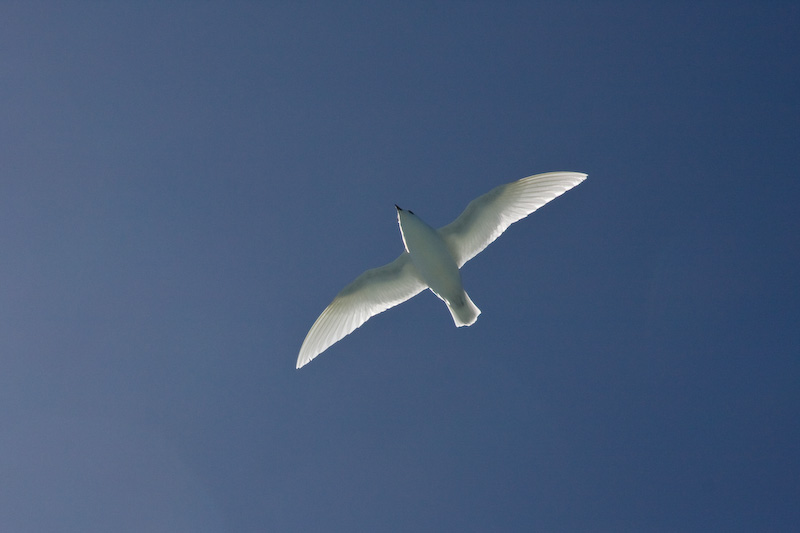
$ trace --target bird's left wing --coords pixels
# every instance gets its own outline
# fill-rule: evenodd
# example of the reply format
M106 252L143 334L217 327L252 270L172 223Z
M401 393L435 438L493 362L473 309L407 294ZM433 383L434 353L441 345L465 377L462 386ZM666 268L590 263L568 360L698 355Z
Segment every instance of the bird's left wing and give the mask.
M532 176L498 187L472 201L456 220L438 230L449 249L459 268L501 235L511 224L525 217L586 179L587 174L575 172L551 172Z
M297 362L297 368L302 367L329 347L359 327L371 317L405 301L427 288L407 252L403 252L396 260L384 266L366 271L343 289L317 319L309 331L301 347Z

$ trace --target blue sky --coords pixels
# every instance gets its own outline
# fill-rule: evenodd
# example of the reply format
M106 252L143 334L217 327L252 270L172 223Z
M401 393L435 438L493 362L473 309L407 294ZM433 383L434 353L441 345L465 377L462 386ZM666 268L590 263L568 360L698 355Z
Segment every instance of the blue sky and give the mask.
M0 7L0 355L0 530L16 531L791 531L800 523L800 416L800 238L800 136L800 8L793 2L294 3L49 3L9 2ZM588 180L515 226L463 269L464 284L483 314L473 327L456 329L442 302L428 292L373 319L299 371L293 368L303 336L335 294L365 269L388 263L402 250L393 203L411 209L434 227L449 223L475 197L502 183L554 169L587 172Z

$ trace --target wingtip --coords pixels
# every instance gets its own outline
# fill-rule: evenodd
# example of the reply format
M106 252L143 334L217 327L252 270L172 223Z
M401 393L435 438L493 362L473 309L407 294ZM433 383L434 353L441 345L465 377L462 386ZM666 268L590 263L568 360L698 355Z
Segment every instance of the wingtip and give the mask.
M587 179L588 175L587 173L571 171L558 171L560 172L545 173L550 175L559 174L566 176L570 176L574 178L577 178L576 185Z
M588 174L583 172L569 171L557 171L559 172L554 172L550 174L569 174L574 175L578 177L582 180L587 178Z

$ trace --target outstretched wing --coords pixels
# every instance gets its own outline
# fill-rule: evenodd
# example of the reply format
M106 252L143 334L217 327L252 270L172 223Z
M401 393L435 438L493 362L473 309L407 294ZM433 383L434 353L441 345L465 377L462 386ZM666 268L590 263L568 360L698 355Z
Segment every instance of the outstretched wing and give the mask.
M513 223L527 216L545 204L577 185L586 178L586 174L574 172L552 172L531 176L496 188L472 201L461 215L453 222L438 230L447 245L459 268L485 248L498 237Z
M343 289L317 319L309 331L301 347L297 362L297 368L302 367L329 347L359 327L370 318L413 297L427 287L420 277L407 252L403 252L396 260L384 266L366 271Z

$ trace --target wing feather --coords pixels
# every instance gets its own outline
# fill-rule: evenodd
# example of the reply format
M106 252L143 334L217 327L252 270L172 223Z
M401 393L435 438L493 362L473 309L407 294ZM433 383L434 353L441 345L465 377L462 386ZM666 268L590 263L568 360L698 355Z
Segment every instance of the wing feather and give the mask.
M343 289L317 319L310 329L301 347L297 362L297 368L302 367L332 345L359 327L370 318L413 297L427 287L420 277L407 252L403 252L396 260L384 266L366 271Z
M586 174L574 172L551 172L532 176L504 185L499 186L472 201L461 215L451 223L439 229L440 234L446 243L459 268L484 249L507 229L510 225L532 213L542 206L575 186L587 178Z

